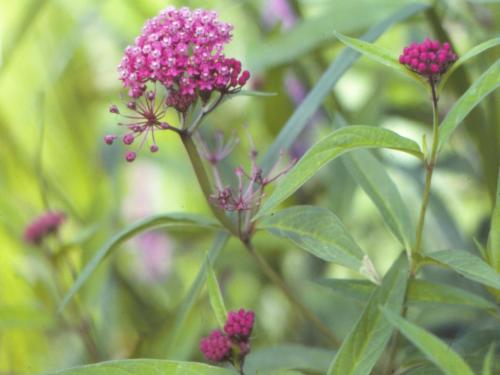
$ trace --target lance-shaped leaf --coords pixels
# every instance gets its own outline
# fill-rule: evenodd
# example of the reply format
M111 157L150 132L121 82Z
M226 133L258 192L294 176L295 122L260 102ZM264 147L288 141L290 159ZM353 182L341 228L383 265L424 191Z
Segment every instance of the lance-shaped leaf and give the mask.
M326 164L342 154L356 149L371 148L387 148L404 152L422 159L423 155L417 143L390 130L382 128L369 126L351 126L339 129L333 132L314 145L286 175L282 178L272 194L264 203L256 218L262 216L292 194L298 189L318 171Z
M327 261L336 263L352 269L358 272L362 265L362 260L365 254L350 235L338 217L328 210L323 208L308 206L294 206L277 212L264 218L259 224L259 228L265 229L272 234L289 239L303 249L320 258Z
M341 159L350 173L356 181L363 189L377 207L387 225L407 251L409 251L414 241L414 232L411 217L398 189L380 162L368 151L360 151L345 156Z
M138 221L130 225L111 238L101 247L87 264L81 272L73 285L64 297L59 308L60 313L64 309L69 300L74 296L95 270L108 255L120 245L127 240L141 233L158 227L175 226L189 226L213 228L217 228L221 226L214 220L197 214L177 213L167 213L149 217Z
M187 375L237 375L236 371L208 365L200 363L149 359L131 359L127 360L118 360L105 362L73 368L49 374L47 375L122 375L126 374L131 375L143 375L147 374L166 375L178 374Z
M450 268L469 279L491 287L500 290L500 275L486 263L478 257L462 250L444 250L426 254L426 258L430 258L431 262Z
M497 60L490 68L481 75L463 95L459 98L440 125L439 138L439 142L438 147L440 148L446 143L453 132L470 112L481 102L483 98L492 92L500 86L500 60Z
M337 32L334 32L335 36L343 43L347 46L354 49L359 52L368 57L391 68L400 73L412 78L420 83L427 85L426 81L421 78L418 74L406 68L403 64L399 63L398 56L395 54L371 43L361 40L345 36Z
M401 317L397 314L382 306L381 309L388 322L396 328L418 348L422 351L423 354L447 375L474 375L473 371L463 359L445 343L432 334Z
M275 140L264 156L260 164L265 172L269 170L282 150L287 150L293 143L307 124L312 116L318 109L323 101L331 92L331 91L343 75L359 57L360 54L350 49L344 49L337 57L323 74L318 81L298 107L279 133ZM395 23L405 20L415 14L428 8L429 6L425 4L409 4L388 17L381 22L377 24L360 38L367 41L372 41L376 39L386 30Z
M409 304L414 305L436 304L469 306L474 308L490 310L496 310L496 305L483 297L463 289L443 284L425 280L411 279L408 285L407 300ZM340 279L324 279L318 281L318 283L330 288L335 292L344 295L345 297L352 298L364 303L369 297L375 288L374 284L364 280Z
M474 47L461 56L458 60L454 62L450 68L441 78L438 88L439 93L444 87L447 81L452 74L462 65L479 54L483 52L500 44L500 37L497 37L486 41Z
M496 196L495 201L496 199L495 205L493 211L491 222L491 227L489 235L487 251L489 263L497 272L500 272L500 169L498 175Z
M385 306L389 310L397 313L401 310L404 299L409 272L408 263L402 255L393 265L384 278L381 285L372 294L360 318L342 344L329 369L327 375L368 375L378 360L389 340L393 330L391 326L382 315L379 306Z
M217 279L214 271L212 267L207 260L207 288L212 309L213 310L220 327L223 328L225 324L227 317L227 312Z
M493 375L493 371L495 359L494 357L495 355L495 343L492 343L485 357L482 370L482 375Z

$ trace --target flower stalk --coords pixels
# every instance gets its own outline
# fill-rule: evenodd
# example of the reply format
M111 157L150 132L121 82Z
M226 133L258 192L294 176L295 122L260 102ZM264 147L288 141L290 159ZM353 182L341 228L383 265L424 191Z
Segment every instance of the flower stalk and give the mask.
M414 256L420 253L422 244L422 240L426 213L429 202L432 178L434 169L437 161L437 152L439 140L439 123L438 102L438 98L436 92L435 81L429 78L429 82L431 89L433 116L433 137L430 156L426 158L425 162L426 176L423 197L416 232L416 240L414 250ZM413 266L413 274L415 271L415 266Z
M340 341L322 321L299 300L282 279L265 259L256 251L251 242L252 232L240 231L237 227L224 212L224 211L210 202L211 190L211 185L198 150L193 140L192 135L188 132L181 132L179 134L191 162L194 171L206 200L210 207L214 215L229 232L240 240L245 247L254 258L261 269L268 278L280 288L290 302L301 314L305 318L311 322L323 335L330 345L336 348L340 346Z

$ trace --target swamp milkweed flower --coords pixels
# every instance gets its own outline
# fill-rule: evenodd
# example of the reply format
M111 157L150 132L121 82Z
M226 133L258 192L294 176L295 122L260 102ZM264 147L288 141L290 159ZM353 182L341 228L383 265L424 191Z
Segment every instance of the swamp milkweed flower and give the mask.
M159 15L146 21L141 34L135 39L135 43L125 48L125 54L118 67L120 79L128 90L129 101L126 106L132 113L124 116L132 121L126 125L130 132L121 138L126 145L132 144L135 138L143 134L145 139L150 133L153 140L150 150L155 153L158 149L154 137L154 130L179 130L161 121L168 108L173 108L184 117L199 99L204 106L208 103L214 92L220 94L213 107L220 103L224 95L238 93L250 78L250 72L242 70L241 62L233 58L229 58L224 55L224 47L231 39L233 26L218 19L216 12L201 9L191 10L185 6L179 9L168 7L160 12ZM117 137L113 135L107 135L104 139L105 143L112 144ZM134 161L136 154L130 151L126 153L126 161ZM113 106L109 109L112 113L121 114L117 106ZM147 86L151 83L155 86L153 90ZM164 91L160 99L160 91Z

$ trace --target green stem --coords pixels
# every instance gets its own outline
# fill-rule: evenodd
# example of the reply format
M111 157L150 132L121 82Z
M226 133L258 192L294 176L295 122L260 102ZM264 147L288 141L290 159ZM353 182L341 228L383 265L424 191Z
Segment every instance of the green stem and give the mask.
M240 240L249 252L255 259L260 267L267 277L279 287L294 307L320 331L332 346L336 348L340 346L340 342L330 330L315 314L302 304L281 278L266 260L254 248L251 243L251 233L244 233L240 234L237 227L225 214L223 210L210 203L211 187L210 181L204 167L200 156L192 137L191 133L185 131L179 133L182 141L192 165L199 184L206 199L214 215L229 232Z
M68 321L69 326L73 328L80 337L85 347L90 361L94 363L99 362L102 358L98 347L92 332L90 322L83 313L80 306L78 306L76 300L73 309L74 316L78 321L76 326L72 326ZM59 272L60 267L57 263L57 260L53 252L45 246L43 246L44 254L50 265L56 289L57 298L61 299L65 294L64 289L64 285L61 274ZM70 272L73 276L73 269L70 269Z
M239 238L238 231L236 227L220 208L210 203L210 198L212 191L210 181L203 165L203 163L194 142L191 134L187 132L179 132L180 136L190 160L196 176L205 198L213 214L230 233Z
M419 217L416 233L416 241L413 253L414 255L418 254L421 250L423 230L424 230L425 218L426 213L429 202L432 178L437 159L437 152L439 137L439 125L438 102L435 87L435 82L428 80L431 86L433 115L433 140L430 158L425 159L426 175L423 197Z
M418 261L415 257L421 250L423 233L426 213L429 203L433 172L437 161L437 154L439 139L439 125L438 98L436 92L435 82L430 77L429 82L431 89L433 116L433 136L431 152L430 156L426 157L425 163L426 173L424 191L419 216L416 232L416 239L415 246L412 253L411 266L411 270L409 282L414 278L418 265ZM392 339L391 347L389 350L389 357L383 372L385 374L392 374L393 369L400 340L400 333L396 331ZM408 310L407 306L403 306L401 313L401 317L405 318ZM405 305L407 300L409 286L407 286L405 293Z

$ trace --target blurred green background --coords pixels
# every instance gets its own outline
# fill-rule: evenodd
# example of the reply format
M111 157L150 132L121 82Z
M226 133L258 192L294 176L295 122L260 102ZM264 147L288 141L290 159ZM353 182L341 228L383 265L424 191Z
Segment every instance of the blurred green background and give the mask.
M272 97L239 97L224 104L203 126L207 136L216 129L239 134L242 144L227 163L228 169L247 161L248 144L243 127L245 123L263 154L299 103L343 48L333 36L333 29L351 36L358 36L411 1L366 0L216 1L98 0L2 0L0 8L0 374L34 374L88 362L79 337L57 315L50 269L37 248L24 244L21 237L27 224L46 209L63 211L68 216L60 235L67 258L79 269L111 235L135 220L166 211L209 213L179 140L174 134L161 134L158 154L140 153L136 162L126 164L121 145L105 146L101 137L116 130L116 118L107 111L110 104L120 102L121 85L116 70L124 47L132 42L146 20L168 5L211 8L217 10L221 19L235 25L233 40L226 53L239 58L252 73L252 88L278 94ZM205 292L201 294L178 335L174 336L175 316L212 242L215 232L181 228L155 231L128 242L98 269L77 300L92 321L103 359L141 357L201 360L197 340L216 326ZM426 229L426 247L433 249L474 249L473 238L485 244L500 158L500 110L498 93L490 95L466 120L444 152L435 176L433 196ZM425 92L408 80L363 57L340 80L290 152L299 157L315 140L331 131L335 113L340 113L352 124L384 126L420 142L422 133L430 134L431 108ZM254 348L262 348L287 342L321 346L321 339L293 313L283 294L263 277L253 260L235 240L228 243L215 267L229 309L252 308L257 314ZM384 272L402 249L384 225L376 209L339 161L328 166L296 195L292 201L329 207L343 220L361 246L370 254L380 272ZM391 28L376 43L397 53L412 40L421 40L427 36L451 39L459 55L477 44L500 34L500 6L497 1L447 1L421 2L430 8ZM342 337L350 329L362 306L313 283L319 276L356 277L351 271L319 261L288 243L258 233L256 245L301 297ZM388 151L378 155L398 186L415 219L420 200L423 172L419 165ZM440 101L442 113L500 55L497 47L475 59L453 76ZM452 309L435 314L432 308L420 311L419 321L465 335L484 313ZM460 286L463 280L446 274L439 277ZM67 289L71 283L71 275L62 269L61 276ZM477 323L473 330L488 329Z

